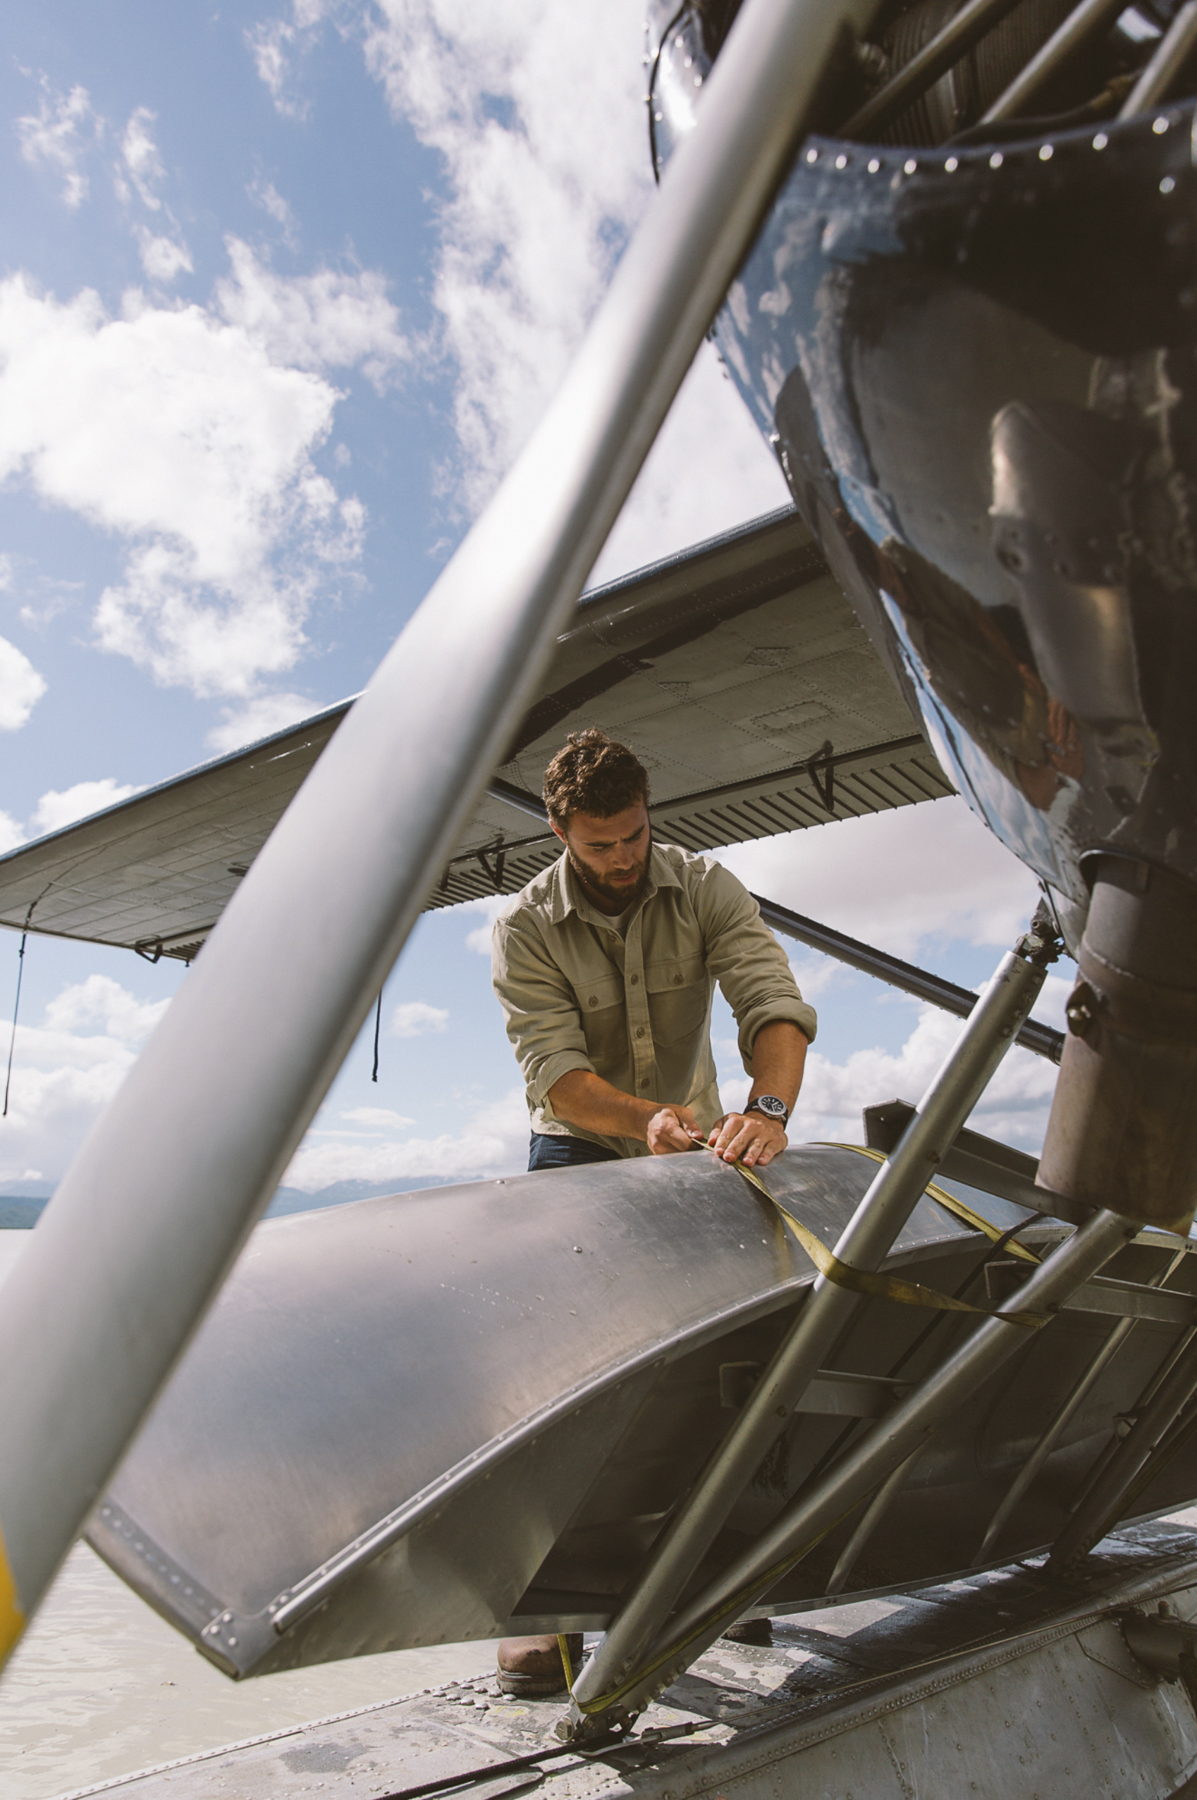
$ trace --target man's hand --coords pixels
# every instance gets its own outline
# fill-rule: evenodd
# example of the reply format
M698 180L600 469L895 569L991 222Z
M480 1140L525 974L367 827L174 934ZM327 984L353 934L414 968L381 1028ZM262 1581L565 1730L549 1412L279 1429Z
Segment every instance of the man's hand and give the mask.
M706 1141L692 1112L685 1106L669 1104L659 1108L647 1121L646 1140L652 1154L660 1155L686 1151L703 1145Z
M760 1113L753 1112L748 1114L730 1113L724 1116L712 1130L707 1141L717 1156L729 1162L741 1162L750 1167L756 1165L765 1166L786 1148L788 1141L786 1134L779 1122L770 1120Z

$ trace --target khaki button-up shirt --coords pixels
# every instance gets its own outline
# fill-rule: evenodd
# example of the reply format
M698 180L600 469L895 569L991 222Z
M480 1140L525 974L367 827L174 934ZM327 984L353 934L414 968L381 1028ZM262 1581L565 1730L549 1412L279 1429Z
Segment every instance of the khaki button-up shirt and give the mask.
M493 927L491 976L526 1083L533 1130L540 1133L584 1137L630 1157L650 1153L645 1142L590 1133L556 1118L547 1097L554 1084L571 1069L590 1070L629 1096L690 1107L705 1132L722 1116L708 1028L713 991L718 982L736 1017L742 1062L750 1075L753 1044L763 1024L791 1020L813 1041L817 1015L802 999L783 951L761 920L756 903L740 882L717 862L672 846L653 845L648 885L622 932L588 900L571 872L566 854L523 889Z

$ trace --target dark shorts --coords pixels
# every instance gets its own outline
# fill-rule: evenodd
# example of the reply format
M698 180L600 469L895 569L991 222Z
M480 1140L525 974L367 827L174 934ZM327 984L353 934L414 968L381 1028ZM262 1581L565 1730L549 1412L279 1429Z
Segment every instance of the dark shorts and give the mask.
M619 1160L617 1153L601 1145L570 1136L540 1134L533 1132L531 1136L528 1169L532 1171L584 1165Z

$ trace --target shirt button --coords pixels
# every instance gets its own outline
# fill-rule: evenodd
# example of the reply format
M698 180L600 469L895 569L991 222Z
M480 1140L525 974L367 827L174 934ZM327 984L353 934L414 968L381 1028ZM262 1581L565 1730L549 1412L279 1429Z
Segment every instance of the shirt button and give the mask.
M598 997L592 994L589 998L589 1005L593 1007L598 1004Z
M673 980L674 985L680 985L682 982L683 976L679 973L675 973Z
M636 1035L637 1039L642 1039L645 1034L644 1028L637 1028Z
M641 1077L638 1084L640 1088L647 1088L649 1084L647 1077Z
M634 986L638 985L639 979L639 975L633 974L630 979L630 985L634 987Z

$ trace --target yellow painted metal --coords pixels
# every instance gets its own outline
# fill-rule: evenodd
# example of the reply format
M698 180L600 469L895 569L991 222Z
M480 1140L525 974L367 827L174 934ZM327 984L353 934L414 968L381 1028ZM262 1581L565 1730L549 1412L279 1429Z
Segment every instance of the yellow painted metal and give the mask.
M2 1531L0 1531L0 1666L1 1668L23 1633L26 1622L26 1615L21 1605L15 1581L10 1568Z

